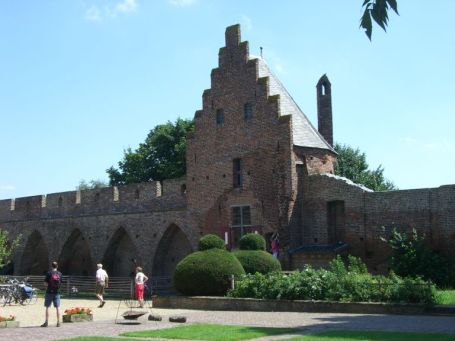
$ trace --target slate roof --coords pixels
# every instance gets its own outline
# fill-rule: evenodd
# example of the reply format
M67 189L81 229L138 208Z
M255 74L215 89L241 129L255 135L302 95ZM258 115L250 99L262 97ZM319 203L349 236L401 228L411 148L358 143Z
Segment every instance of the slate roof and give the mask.
M305 115L280 81L273 73L263 59L259 57L252 57L252 59L257 59L258 61L259 77L269 77L269 95L280 95L280 116L292 115L293 135L293 144L297 146L327 149L333 151L333 149L318 132Z

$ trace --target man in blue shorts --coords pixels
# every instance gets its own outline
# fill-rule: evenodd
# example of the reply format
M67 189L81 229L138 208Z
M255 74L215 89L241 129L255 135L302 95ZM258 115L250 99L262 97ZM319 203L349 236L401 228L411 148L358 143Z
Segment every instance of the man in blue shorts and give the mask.
M57 327L60 327L60 314L59 310L60 304L60 288L62 280L62 274L57 270L58 266L57 262L53 261L51 265L52 269L48 272L47 272L44 280L47 287L44 304L46 308L45 313L45 322L40 327L48 327L49 311L49 307L53 304L56 309L57 317Z

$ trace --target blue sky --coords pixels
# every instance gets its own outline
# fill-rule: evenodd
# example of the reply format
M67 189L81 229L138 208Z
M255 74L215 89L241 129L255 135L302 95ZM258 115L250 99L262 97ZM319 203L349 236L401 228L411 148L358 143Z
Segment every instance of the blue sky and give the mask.
M202 91L210 86L210 70L217 66L218 49L224 45L224 27L237 23L242 25L242 39L250 41L250 54L259 55L259 47L263 46L265 59L312 122L317 126L315 85L321 75L326 72L332 83L335 140L362 149L372 167L383 165L386 176L401 189L431 187L455 183L455 101L453 81L455 77L455 1L398 0L400 16L391 13L388 33L375 26L371 43L358 27L362 0L280 1L138 0L99 0L23 1L17 0L0 2L0 199L73 190L81 180L107 179L106 169L121 160L124 148L135 148L155 125L180 117L191 118L200 107Z

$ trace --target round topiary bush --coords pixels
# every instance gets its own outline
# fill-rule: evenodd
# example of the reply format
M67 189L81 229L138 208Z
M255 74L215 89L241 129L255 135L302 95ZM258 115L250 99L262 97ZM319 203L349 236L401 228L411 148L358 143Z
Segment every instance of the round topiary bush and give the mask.
M235 257L239 260L243 267L246 273L253 274L257 272L264 274L276 271L281 271L281 265L279 261L270 254L264 251L258 250L241 250L234 252Z
M177 291L185 295L204 295L221 296L225 294L230 287L230 278L232 274L237 278L245 273L244 269L236 257L231 253L225 250L215 249L210 249L205 251L200 251L190 254L178 263L174 275L174 285Z
M211 249L220 249L224 250L226 249L225 244L225 242L219 237L213 234L207 234L200 238L198 246L199 251L203 251Z
M260 250L264 251L266 248L266 243L264 237L258 234L252 233L248 233L241 237L239 244L240 250Z

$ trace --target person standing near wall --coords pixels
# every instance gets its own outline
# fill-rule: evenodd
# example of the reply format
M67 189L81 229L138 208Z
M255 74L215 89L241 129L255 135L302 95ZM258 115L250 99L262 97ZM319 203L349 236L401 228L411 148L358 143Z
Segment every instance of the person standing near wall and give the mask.
M105 290L105 288L108 288L108 282L109 278L107 273L103 268L102 264L98 262L97 266L96 277L96 295L100 302L99 308L102 308L105 304L104 298L103 297Z
M144 285L148 278L143 272L142 268L138 266L136 269L135 284L135 288L136 298L138 301L141 308L144 306Z
M273 234L271 238L271 249L273 257L278 258L279 256L279 247L280 249L279 242L279 238L278 240L279 235L277 231L276 233Z
M49 313L49 307L53 304L56 309L57 319L57 327L60 327L60 314L59 310L60 304L60 288L62 281L62 274L58 270L58 264L54 261L51 265L51 270L46 273L44 281L47 286L45 297L44 306L46 307L45 314L45 322L40 327L48 327Z

